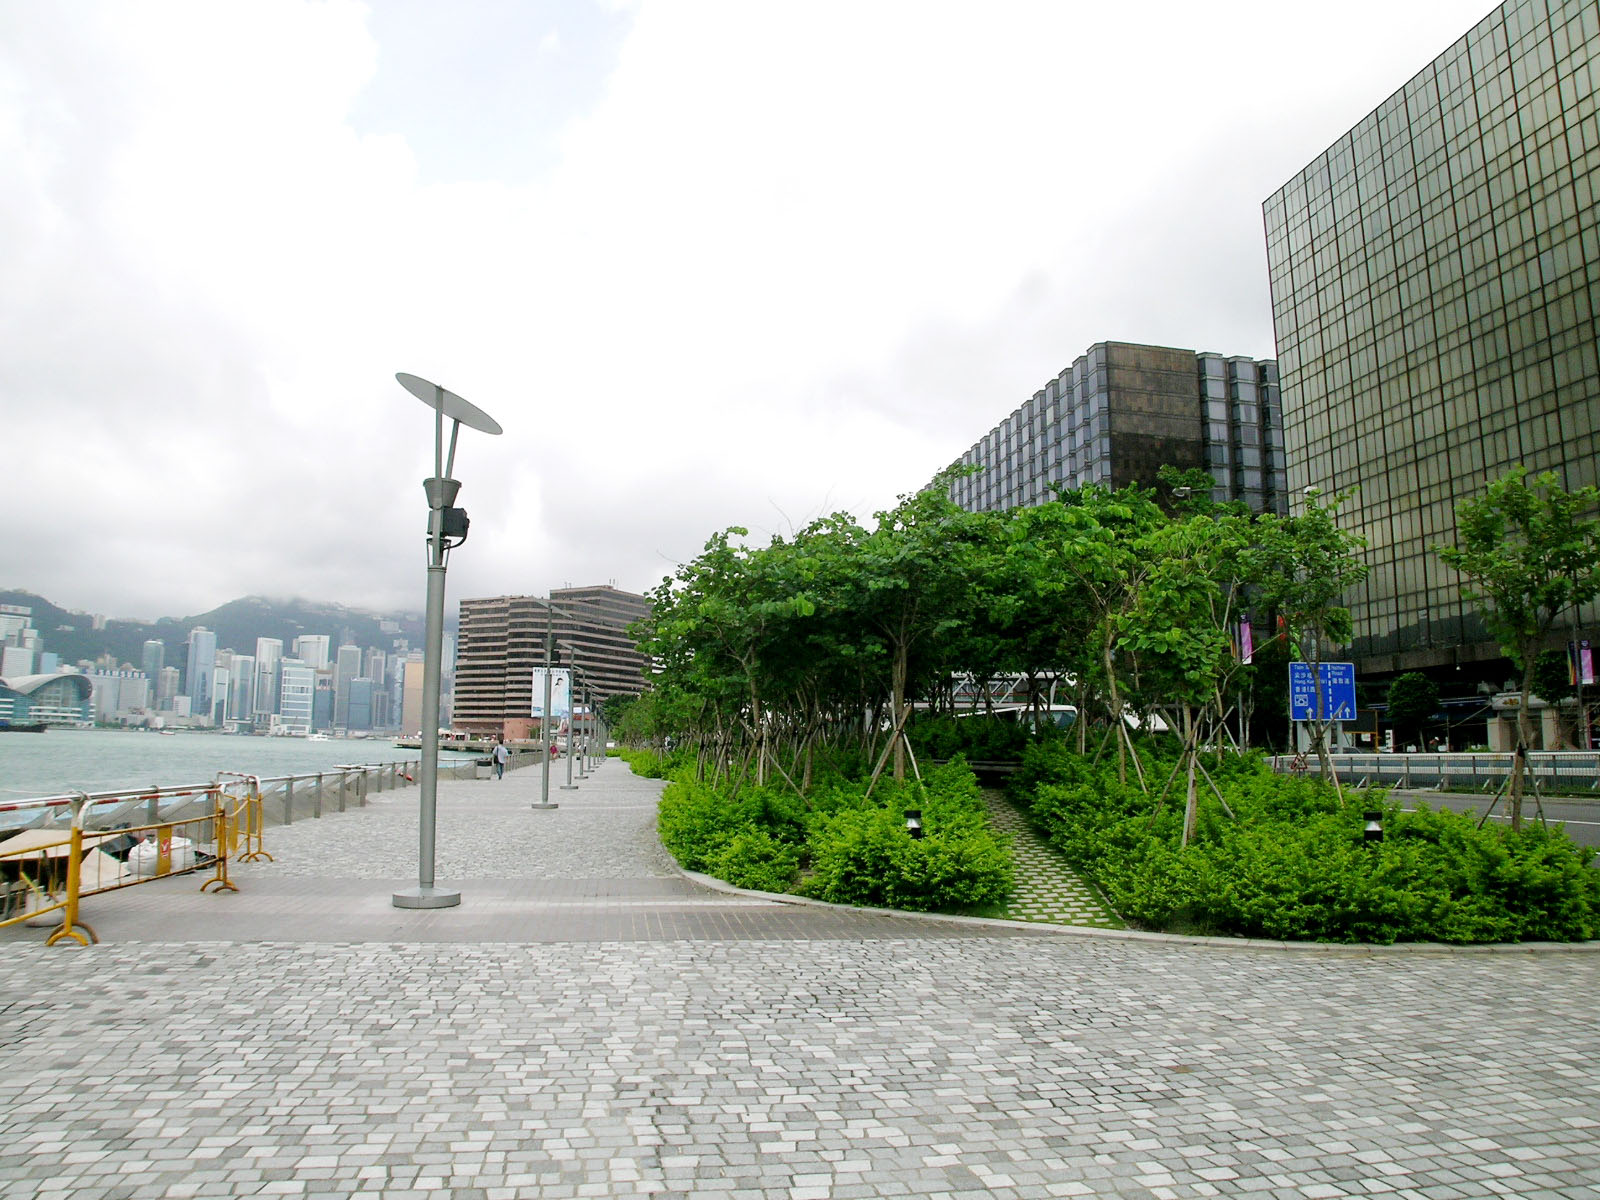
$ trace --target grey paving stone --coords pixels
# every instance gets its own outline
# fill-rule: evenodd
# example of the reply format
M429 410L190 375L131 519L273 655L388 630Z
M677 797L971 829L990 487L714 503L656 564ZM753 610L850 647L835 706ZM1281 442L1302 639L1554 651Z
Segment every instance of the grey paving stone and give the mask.
M240 870L238 896L200 896L182 879L100 898L102 946L43 948L38 931L0 938L0 1190L10 1199L187 1195L574 1196L1125 1196L1129 1197L1382 1195L1415 1198L1599 1195L1598 955L1333 955L1058 936L769 904L703 891L676 875L654 839L655 785L611 762L552 813L529 810L534 773L441 787L440 862L465 895L455 916L394 911L387 890L415 869L415 793L268 833L277 861Z

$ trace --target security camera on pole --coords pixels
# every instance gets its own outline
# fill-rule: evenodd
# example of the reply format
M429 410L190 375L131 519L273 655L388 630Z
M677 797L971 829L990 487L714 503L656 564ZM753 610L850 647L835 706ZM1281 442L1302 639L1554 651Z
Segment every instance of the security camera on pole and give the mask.
M460 892L434 887L435 837L445 583L448 551L466 541L470 522L464 510L453 507L461 486L451 475L460 425L498 436L502 426L462 397L412 374L397 373L396 380L435 412L435 475L423 482L429 505L428 555L421 741L418 887L393 893L393 906L411 909L432 909L459 905ZM446 417L453 421L446 455L443 423Z

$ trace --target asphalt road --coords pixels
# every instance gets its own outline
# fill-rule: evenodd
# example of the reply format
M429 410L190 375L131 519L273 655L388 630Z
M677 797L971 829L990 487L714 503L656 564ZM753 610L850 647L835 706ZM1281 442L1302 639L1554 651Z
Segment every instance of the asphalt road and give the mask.
M1579 844L1600 849L1600 800L1546 798L1543 802L1545 819L1549 824L1563 823L1569 836ZM1433 808L1447 807L1454 811L1482 814L1493 799L1493 794L1480 796L1461 793L1442 793L1426 789L1403 791L1395 788L1390 794L1406 808L1413 808L1421 801ZM1510 820L1506 799L1502 797L1489 820L1508 825ZM1533 795L1524 797L1524 821L1538 819Z

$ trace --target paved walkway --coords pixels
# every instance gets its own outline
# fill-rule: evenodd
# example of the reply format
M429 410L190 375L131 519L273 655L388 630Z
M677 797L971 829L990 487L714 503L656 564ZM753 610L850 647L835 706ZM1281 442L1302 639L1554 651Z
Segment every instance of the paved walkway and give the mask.
M278 862L239 869L239 896L201 896L182 878L95 900L87 913L106 941L88 950L42 947L40 931L0 931L0 1193L97 1200L249 1195L503 1198L646 1195L798 1200L884 1196L1397 1197L1426 1200L1497 1195L1591 1200L1600 1193L1600 954L1377 954L1225 948L888 917L722 896L677 877L652 837L654 785L613 760L552 812L532 812L537 772L440 787L439 879L464 891L462 908L426 914L391 909L390 891L415 882L415 790L385 796L371 807L268 832Z
M1097 893L1035 829L1021 810L998 789L983 791L991 827L1010 836L1015 867L1015 891L1000 915L1008 919L1107 929L1126 928Z

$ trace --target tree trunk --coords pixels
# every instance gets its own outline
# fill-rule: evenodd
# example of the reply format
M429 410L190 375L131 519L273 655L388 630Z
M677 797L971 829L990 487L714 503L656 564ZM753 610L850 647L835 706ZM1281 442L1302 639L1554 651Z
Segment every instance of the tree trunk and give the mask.
M1118 733L1117 744L1119 784L1126 786L1127 766L1124 737L1120 736L1124 731L1121 701L1116 682L1113 655L1113 645L1114 635L1108 623L1102 638L1102 654L1109 692L1111 716L1114 730Z
M1527 767L1527 753L1532 741L1532 726L1529 706L1533 688L1534 667L1538 652L1537 644L1524 646L1522 655L1524 666L1522 674L1520 699L1517 718L1517 740L1508 792L1508 803L1513 832L1520 831L1522 822L1522 805Z
M1184 754L1186 762L1186 804L1181 845L1186 847L1194 836L1197 824L1197 798L1195 762L1198 752L1192 706L1186 702L1183 707L1184 739Z
M905 702L906 679L908 671L908 650L903 642L897 646L892 679L892 711L897 714L904 712ZM890 736L894 739L893 778L898 783L905 780L904 736L902 722Z

